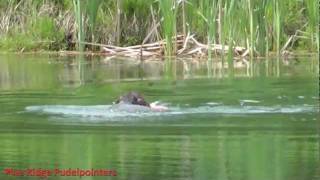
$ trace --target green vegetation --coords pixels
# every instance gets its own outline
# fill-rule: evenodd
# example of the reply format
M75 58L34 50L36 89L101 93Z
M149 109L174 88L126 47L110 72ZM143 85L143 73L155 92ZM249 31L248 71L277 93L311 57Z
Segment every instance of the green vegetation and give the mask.
M309 25L307 30L308 30L311 36L311 43L313 47L314 42L316 43L317 47L318 50L319 48L319 1L311 0L306 0L305 2L306 4L309 21L308 20Z
M75 0L71 1L67 0L29 0L25 1L15 0L0 1L0 49L4 51L64 50L85 49L97 51L96 47L84 46L83 42L87 42L125 46L139 44L145 41L150 42L165 38L168 42L165 51L169 55L174 54L176 48L172 40L175 35L191 33L195 35L197 39L206 44L218 43L222 45L235 46L243 46L250 50L251 57L256 53L263 55L271 51L279 53L291 36L296 37L288 47L291 50L308 50L317 51L319 47L319 11L318 0L239 0L193 0L187 1L159 0L155 1L151 0ZM156 25L160 22L160 27Z
M175 1L169 0L159 0L160 9L162 14L163 20L162 25L163 33L167 42L166 50L166 54L171 55L175 48L173 47L172 38L173 37L176 35L176 22L177 16L176 18L177 12L177 7L176 9L177 3L176 5Z
M73 0L74 6L74 10L76 19L76 23L78 32L78 41L83 42L84 40L85 33L83 27L83 21L82 4L80 0ZM83 51L84 47L85 46L81 43L78 43L78 49L81 51Z

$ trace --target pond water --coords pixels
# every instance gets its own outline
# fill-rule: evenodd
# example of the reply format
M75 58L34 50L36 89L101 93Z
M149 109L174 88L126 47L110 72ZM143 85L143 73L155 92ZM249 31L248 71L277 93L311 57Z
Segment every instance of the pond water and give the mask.
M233 69L230 65L220 63L215 60L211 63L190 59L173 60L169 63L152 60L142 62L117 58L89 57L60 57L45 55L0 55L0 164L1 170L0 179L16 179L21 177L6 175L7 170L11 168L17 171L29 168L49 170L58 169L113 169L117 176L85 176L80 179L169 179L288 180L305 180L320 179L319 140L319 63L317 58L312 56L303 56L290 59L258 59L253 62L244 61L235 63ZM140 91L150 103L156 101L169 107L169 112L133 112L117 111L112 108L112 103L118 96L130 91ZM79 179L78 175L69 177L58 175L47 179ZM28 175L23 179L40 179L37 177Z

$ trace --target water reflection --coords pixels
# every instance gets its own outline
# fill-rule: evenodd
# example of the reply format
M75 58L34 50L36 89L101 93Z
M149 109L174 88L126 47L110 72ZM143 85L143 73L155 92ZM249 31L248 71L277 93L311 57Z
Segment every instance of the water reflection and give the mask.
M59 58L50 58L48 62L46 57L34 57L30 56L16 57L4 56L0 58L0 86L2 89L19 88L28 88L28 86L37 86L37 84L46 84L50 87L55 86L57 83L66 82L68 86L76 87L87 82L103 82L126 81L147 80L162 79L163 76L167 79L192 79L199 78L256 77L262 76L273 77L287 76L293 73L300 74L317 74L319 68L317 59L307 57L307 61L311 61L310 66L305 66L305 61L294 59L257 59L254 61L249 61L245 59L236 59L233 63L222 61L218 59L213 59L210 61L184 58L186 59L156 60L141 61L132 59L110 58L106 59L96 58L91 58L87 59L83 57L69 58L66 60ZM48 81L48 77L53 78Z
M0 163L6 167L19 168L31 167L36 168L81 168L85 169L96 168L109 168L117 171L118 177L112 177L112 179L217 179L232 179L265 180L274 179L285 180L315 179L319 177L318 169L319 159L319 152L315 149L317 142L317 137L306 135L296 137L292 133L284 134L278 131L242 131L232 130L228 132L217 130L206 135L196 130L186 129L192 131L193 135L183 133L171 134L161 134L161 130L154 133L148 132L142 135L134 132L114 131L106 133L80 134L44 134L40 136L36 134L7 134L3 135L6 140L1 142Z

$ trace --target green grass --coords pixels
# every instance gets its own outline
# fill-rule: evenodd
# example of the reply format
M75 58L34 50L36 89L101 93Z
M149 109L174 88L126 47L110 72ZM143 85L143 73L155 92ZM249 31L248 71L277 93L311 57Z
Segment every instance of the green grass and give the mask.
M274 8L273 13L274 20L273 21L274 34L275 42L275 46L277 54L280 55L280 43L281 27L281 13L280 8L281 10L280 3L281 5L280 1L276 0L273 0L273 4Z
M89 31L91 35L91 41L94 42L95 42L95 30L97 18L99 8L102 2L102 0L89 0L91 1L87 1L86 7L87 5L87 11Z
M161 25L163 33L163 37L164 36L167 43L166 47L165 48L165 54L168 56L172 56L175 49L175 45L173 43L172 39L176 34L176 20L177 8L172 8L176 5L174 1L170 0L159 0L159 5L162 17L161 16L162 21L162 25Z
M74 11L76 19L78 39L78 49L79 51L83 51L84 49L84 44L80 42L84 42L85 37L85 33L83 25L83 12L81 0L73 0L74 7Z
M314 42L316 45L316 47L319 52L319 1L311 0L305 0L306 7L309 20L308 25L309 23L308 30L310 31L311 41L312 46L314 46Z
M25 1L9 0L0 2L0 49L16 51L25 50L62 50L66 48L67 42L66 35L72 35L72 41L79 42L86 41L107 44L117 44L125 46L129 45L140 44L149 33L153 26L155 21L161 24L158 30L162 39L166 39L168 43L165 49L165 53L170 56L175 54L175 46L171 38L178 34L186 34L189 30L190 34L195 34L198 40L209 45L215 43L232 46L243 46L249 49L251 58L258 52L261 56L271 51L280 54L280 50L287 40L298 30L302 32L303 39L298 39L291 50L300 49L316 51L319 49L319 16L318 1L314 0L237 0L190 0L186 1L162 0L75 0L44 1L40 0L31 0ZM158 35L153 34L149 41L155 41ZM76 47L80 50L84 50L84 46L80 43ZM150 16L152 8L154 17ZM209 59L212 53L208 51ZM229 53L228 59L233 57ZM222 21L217 21L218 17ZM117 14L119 9L121 13Z

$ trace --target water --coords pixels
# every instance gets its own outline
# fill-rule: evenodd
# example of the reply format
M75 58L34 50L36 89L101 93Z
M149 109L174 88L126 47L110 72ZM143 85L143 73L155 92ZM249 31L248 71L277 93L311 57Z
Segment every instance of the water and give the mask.
M0 179L16 179L21 177L7 175L2 171L7 168L18 170L30 168L55 169L108 169L116 171L117 176L99 177L84 176L80 179L176 179L283 180L305 180L320 179L319 140L319 115L318 62L315 57L301 57L290 60L257 60L249 66L245 63L237 63L234 70L208 67L208 63L192 59L178 60L168 64L158 61L146 61L142 63L134 60L94 58L35 56L0 55L0 164L1 170ZM112 102L120 95L131 90L140 91L150 103L157 101L169 107L169 111L163 112L140 111L130 112L112 108ZM79 179L79 177L49 176L49 179ZM34 176L25 176L24 179L40 179ZM214 67L221 67L221 64L214 63Z

